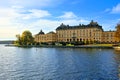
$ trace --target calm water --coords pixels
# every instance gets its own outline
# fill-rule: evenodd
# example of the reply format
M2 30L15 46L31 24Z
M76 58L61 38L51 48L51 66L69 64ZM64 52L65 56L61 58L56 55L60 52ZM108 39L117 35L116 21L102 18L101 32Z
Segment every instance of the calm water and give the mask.
M120 57L120 53L119 51L115 51L112 49L81 49L63 48L26 48L8 47L3 46L5 45L0 45L0 80L119 80L118 74L119 74Z

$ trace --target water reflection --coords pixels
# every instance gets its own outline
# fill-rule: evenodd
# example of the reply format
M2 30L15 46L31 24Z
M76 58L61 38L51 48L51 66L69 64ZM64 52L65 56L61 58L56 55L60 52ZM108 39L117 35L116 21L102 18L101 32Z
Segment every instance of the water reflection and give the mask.
M115 58L116 60L117 65L118 63L118 75L120 80L120 51L118 50L114 50L115 55L116 54Z

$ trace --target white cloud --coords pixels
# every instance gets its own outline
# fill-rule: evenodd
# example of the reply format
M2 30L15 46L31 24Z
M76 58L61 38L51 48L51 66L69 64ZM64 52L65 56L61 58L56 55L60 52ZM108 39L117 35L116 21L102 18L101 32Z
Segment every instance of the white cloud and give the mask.
M76 15L72 12L65 12L64 15L58 17L62 19L58 21L56 20L52 20L51 15L52 16L53 15L48 12L50 11L38 9L35 8L29 9L24 8L24 6L18 5L13 5L9 7L1 7L0 10L0 22L1 20L0 25L0 39L16 39L15 36L17 34L21 33L25 30L30 30L33 34L37 34L38 33L40 29L44 29L42 30L46 32L52 31L56 31L54 30L62 23L66 24L67 25L79 25L79 23L85 23L88 21L83 19L78 19ZM3 3L7 5L8 4L13 4L12 2L10 3ZM15 2L15 4L19 3L20 2ZM44 1L48 1L50 0L46 0ZM50 17L51 19L47 19ZM22 0L21 0L21 1L25 2ZM30 3L32 2L30 1L29 1ZM38 0L41 1L43 0ZM10 0L6 0L8 1Z
M72 12L65 12L64 15L59 16L58 18L65 19L74 19L78 17Z
M10 8L0 8L0 17L12 17L17 15L15 10Z
M106 24L108 23L103 23L102 26L103 26L103 30L107 31L111 30L115 30L115 27L116 23Z
M85 19L81 19L79 20L80 24L87 24L91 21Z
M38 18L41 18L50 16L51 15L48 11L42 10L32 9L27 11L29 12L26 14L25 13L23 19Z
M107 13L105 12L109 13L114 14L119 14L120 12L120 3L118 4L112 8L108 8L103 11L103 13Z
M11 7L11 8L16 9L23 9L24 7L18 5L14 5L12 6Z
M108 8L104 10L103 13L110 12L111 10L112 9Z
M113 20L105 20L101 22L102 24L100 25L102 25L104 30L106 31L111 30L115 30L115 27L119 21L119 19L115 19ZM109 23L110 23L110 24L109 25Z
M4 39L9 38L7 39L15 38L15 34L17 34L18 30L14 22L12 21L16 19L15 18L19 15L14 9L8 8L0 8L0 36L1 34L0 39Z
M11 38L15 39L15 35L19 33L20 33L25 30L29 30L30 29L32 31L34 31L34 29L36 26L31 24L33 23L37 23L36 20L39 19L41 20L42 19L46 17L49 17L51 15L48 11L35 9L31 9L25 10L24 8L18 7L14 6L16 7L8 8L0 8L0 22L1 20L0 25L0 39L4 39L6 38L11 39ZM40 23L43 24L47 24L45 23ZM40 25L36 25L38 26Z
M120 13L120 2L119 4L112 8L111 14L112 13Z

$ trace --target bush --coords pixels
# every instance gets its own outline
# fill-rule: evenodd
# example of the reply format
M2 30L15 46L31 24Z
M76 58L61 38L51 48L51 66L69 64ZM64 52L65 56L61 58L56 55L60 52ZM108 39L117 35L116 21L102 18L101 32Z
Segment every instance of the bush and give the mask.
M49 44L45 42L41 42L41 44L46 45L47 45Z
M61 45L66 46L66 42L60 42L60 44L63 44Z

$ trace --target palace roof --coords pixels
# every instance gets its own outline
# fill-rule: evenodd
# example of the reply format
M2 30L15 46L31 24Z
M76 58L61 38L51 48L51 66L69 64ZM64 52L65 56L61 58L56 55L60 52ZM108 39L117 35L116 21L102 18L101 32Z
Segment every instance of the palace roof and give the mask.
M64 25L63 23L55 29L57 30L61 30L74 29L78 29L91 28L98 28L102 30L103 30L102 27L103 26L101 26L96 22L94 22L93 20L87 25L82 24L75 26Z
M45 34L41 29L39 33L38 34L38 35L41 34Z

